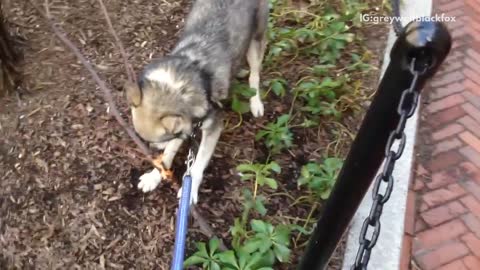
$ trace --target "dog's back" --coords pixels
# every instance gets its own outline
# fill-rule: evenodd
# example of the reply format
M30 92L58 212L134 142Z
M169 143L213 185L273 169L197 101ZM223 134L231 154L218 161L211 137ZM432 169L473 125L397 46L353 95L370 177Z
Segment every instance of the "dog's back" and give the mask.
M259 1L247 0L197 0L194 5L186 23L183 37L188 38L196 37L205 38L204 40L214 46L217 44L227 45L225 42L228 41L228 46L227 50L231 51L231 57L235 59L244 55L248 46L252 35L256 28L255 24Z
M196 0L186 21L185 28L178 44L171 54L185 56L192 60L199 62L201 66L212 73L215 81L215 77L230 80L231 76L237 72L244 59L245 54L252 38L256 33L258 26L257 21L259 6L261 2L266 0L255 1L251 0ZM228 85L223 85L217 80L217 86L214 82L213 88L216 93L212 93L212 97L219 100L227 97Z

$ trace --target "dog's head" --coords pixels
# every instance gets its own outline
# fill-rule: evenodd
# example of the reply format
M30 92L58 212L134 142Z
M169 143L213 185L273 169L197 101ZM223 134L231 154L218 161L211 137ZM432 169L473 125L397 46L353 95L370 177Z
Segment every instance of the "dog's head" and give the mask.
M175 138L185 138L191 133L193 124L193 119L201 117L207 113L208 105L205 97L200 90L201 85L196 84L194 80L185 79L185 74L176 77L174 72L164 69L156 69L146 73L139 84L128 82L125 85L125 89L127 100L131 108L132 116L132 121L136 132L146 141L159 145L163 144Z

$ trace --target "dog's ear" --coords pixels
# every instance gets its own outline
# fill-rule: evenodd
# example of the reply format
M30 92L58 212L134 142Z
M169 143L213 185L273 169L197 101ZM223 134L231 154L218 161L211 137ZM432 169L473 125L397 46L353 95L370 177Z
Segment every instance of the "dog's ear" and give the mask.
M127 100L130 106L136 107L140 105L142 100L142 92L138 85L132 82L128 81L124 83L124 88Z
M166 130L170 133L177 133L181 131L182 129L183 119L181 116L177 115L169 115L162 118L162 123Z

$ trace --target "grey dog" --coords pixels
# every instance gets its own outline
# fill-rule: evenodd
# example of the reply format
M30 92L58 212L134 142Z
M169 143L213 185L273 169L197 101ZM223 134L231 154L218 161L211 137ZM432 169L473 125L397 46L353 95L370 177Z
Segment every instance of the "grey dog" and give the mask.
M178 43L170 54L147 65L139 77L138 84L126 83L125 88L127 99L131 108L133 125L139 135L158 149L164 149L162 162L166 168L170 168L175 155L182 144L192 131L196 123L201 122L202 138L191 172L193 182L190 203L198 202L198 190L203 178L203 173L211 158L223 128L223 120L221 110L221 102L228 98L232 75L237 75L246 57L250 69L249 84L257 92L250 100L251 113L256 117L263 116L264 108L259 91L259 80L266 44L266 34L269 10L267 0L196 0L187 18L185 27ZM153 191L162 180L162 176L156 168L140 177L138 188L145 192Z

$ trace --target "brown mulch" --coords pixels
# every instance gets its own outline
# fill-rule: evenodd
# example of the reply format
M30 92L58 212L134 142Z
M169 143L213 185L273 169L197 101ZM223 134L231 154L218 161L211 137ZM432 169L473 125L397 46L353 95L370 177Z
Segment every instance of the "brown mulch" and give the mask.
M7 14L11 29L19 38L24 57L22 67L24 76L19 95L11 95L0 100L0 233L0 269L168 269L173 246L174 222L177 201L175 191L165 184L148 194L139 193L135 188L139 174L151 168L137 157L140 153L108 112L108 108L94 83L77 59L56 39L33 8L24 1L11 1ZM241 209L240 190L246 185L240 181L233 168L243 161L263 161L268 157L265 147L254 140L255 134L261 127L288 108L277 100L267 101L267 116L257 120L246 114L241 127L228 130L240 120L235 114L228 114L229 125L224 133L204 178L198 207L220 238L229 238L228 230ZM145 0L120 1L106 0L106 5L118 34L123 42L135 71L139 70L150 58L165 55L173 45L180 30L190 1L168 0L153 1ZM121 58L109 33L96 0L51 0L51 13L106 80L118 91L114 94L125 118L130 117L120 89L125 77ZM313 131L295 130L295 142L299 145L276 160L282 165L283 173L277 177L280 183L279 191L295 197L302 195L296 184L299 168L309 160L318 158L333 136L334 126L326 124ZM267 201L268 214L278 223L285 217L306 217L310 209L308 205L289 206L293 201L286 196L273 196ZM382 53L385 32L381 27L372 32L377 35L369 46L374 52L373 64L379 66L378 58ZM189 233L190 251L195 240L205 240L205 236L192 224ZM341 245L331 262L331 269L340 269L344 250ZM346 125L351 130L355 130L360 116L347 116ZM177 174L181 176L183 155L179 155L176 161ZM368 86L371 90L377 85L374 73ZM304 247L298 247L293 257L297 260Z

